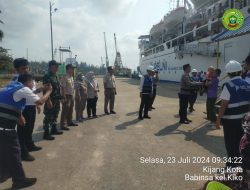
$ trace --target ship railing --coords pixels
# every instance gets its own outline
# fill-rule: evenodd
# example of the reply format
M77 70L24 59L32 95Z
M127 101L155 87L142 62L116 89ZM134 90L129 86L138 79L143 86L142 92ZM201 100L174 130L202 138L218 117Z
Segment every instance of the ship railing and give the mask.
M179 45L175 47L175 51L176 53L185 54L194 54L206 56L216 57L217 55L217 46L209 43L200 43L198 44L191 44Z

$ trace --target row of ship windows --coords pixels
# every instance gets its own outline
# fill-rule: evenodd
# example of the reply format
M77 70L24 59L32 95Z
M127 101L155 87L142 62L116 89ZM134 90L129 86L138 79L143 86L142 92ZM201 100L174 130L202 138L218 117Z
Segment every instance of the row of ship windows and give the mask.
M241 8L247 6L247 4L250 4L250 0L241 0L237 2L235 2L232 0L231 3L231 7L235 7L235 4L233 3L238 3L237 6L237 8ZM163 49L165 49L163 45L159 46L155 48L144 53L144 56L146 56L157 53L163 51L165 50ZM169 49L172 47L174 47L178 45L179 44L177 40L173 41L172 40L172 45L171 47L171 42L167 42L166 44L166 48ZM209 9L208 10L208 15L210 15L215 12L216 8L215 5L213 8ZM227 6L229 6L230 2L230 0L227 0L226 5ZM222 6L221 2L219 5L219 8L223 7ZM194 40L188 40L190 42ZM205 37L204 35L203 37Z
M184 45L182 44L193 42L193 41L198 40L202 38L208 37L208 36L212 34L205 28L201 29L196 31L196 37L193 37L193 33L191 33L185 36L183 36L179 38L166 42L163 42L166 44L163 44L147 51L144 54L144 56L152 55L153 54L164 51L166 49L164 48L169 49L175 47L179 45ZM212 26L212 32L213 34L217 34L217 33L221 32L222 26L222 24L219 25L219 29L217 23L213 23ZM185 42L184 40L185 37Z

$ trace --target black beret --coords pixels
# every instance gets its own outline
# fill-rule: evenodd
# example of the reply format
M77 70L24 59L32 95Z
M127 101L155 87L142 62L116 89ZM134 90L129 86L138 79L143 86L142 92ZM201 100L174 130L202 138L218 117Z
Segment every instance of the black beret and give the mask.
M189 66L190 68L190 64L185 64L184 66L183 64L183 68L184 72Z
M108 66L107 69L108 70L112 70L113 69L112 66Z
M22 66L25 66L29 64L28 60L23 58L18 58L13 61L14 66L16 69Z
M72 64L67 64L66 66L66 70L68 70L70 68L76 68L76 66Z
M61 64L55 61L56 60L52 60L50 61L49 62L49 67L51 67L53 65L57 65L57 66Z

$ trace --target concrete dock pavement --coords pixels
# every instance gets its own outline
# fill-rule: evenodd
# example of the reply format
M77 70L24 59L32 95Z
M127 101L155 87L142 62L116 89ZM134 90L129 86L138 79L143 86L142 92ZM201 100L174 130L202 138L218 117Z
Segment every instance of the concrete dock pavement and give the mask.
M138 121L138 112L140 100L139 93L139 80L125 79L117 79L117 93L115 104L116 115L103 115L104 94L102 86L102 79L98 79L101 89L98 102L97 109L98 118L86 120L77 127L73 127L67 132L60 136L56 136L56 140L50 142L42 140L42 126L43 114L39 115L36 122L36 128L34 134L37 145L44 147L40 152L32 152L36 159L34 162L23 162L24 168L28 177L38 177L38 184L26 189L43 190L138 190L197 190L201 188L205 181L197 180L188 180L187 176L211 176L208 170L203 168L207 166L218 167L225 167L222 162L216 161L217 157L222 157L226 156L222 130L212 130L204 118L205 104L205 96L199 97L195 107L196 111L189 115L189 118L194 121L188 125L180 125L176 116L178 112L178 101L177 94L179 89L178 85L165 83L160 83L158 87L158 94L156 98L154 106L157 109L149 113L153 119ZM0 185L1 189L8 189L11 185L11 180ZM187 163L177 163L182 160ZM84 113L86 117L86 109Z

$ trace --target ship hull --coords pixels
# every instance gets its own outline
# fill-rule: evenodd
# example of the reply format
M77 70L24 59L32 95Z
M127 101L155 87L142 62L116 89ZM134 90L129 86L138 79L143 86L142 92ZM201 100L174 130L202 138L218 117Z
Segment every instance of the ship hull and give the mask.
M158 69L159 73L160 80L170 82L179 82L183 72L182 65L189 63L193 69L197 69L198 71L202 71L207 72L208 67L212 66L216 68L220 68L222 71L222 77L226 76L225 70L225 66L228 61L233 59L238 61L238 62L242 63L250 52L249 42L250 34L246 34L241 36L240 36L221 41L219 43L219 47L220 57L216 53L212 56L200 55L196 53L185 53L181 54L175 50L175 48L166 49L166 50L144 57L140 58L140 69L143 75L144 73L145 75L147 66L152 65L157 69ZM218 46L217 42L213 42L210 46ZM196 44L203 40L201 39L200 41L196 41L188 45Z

